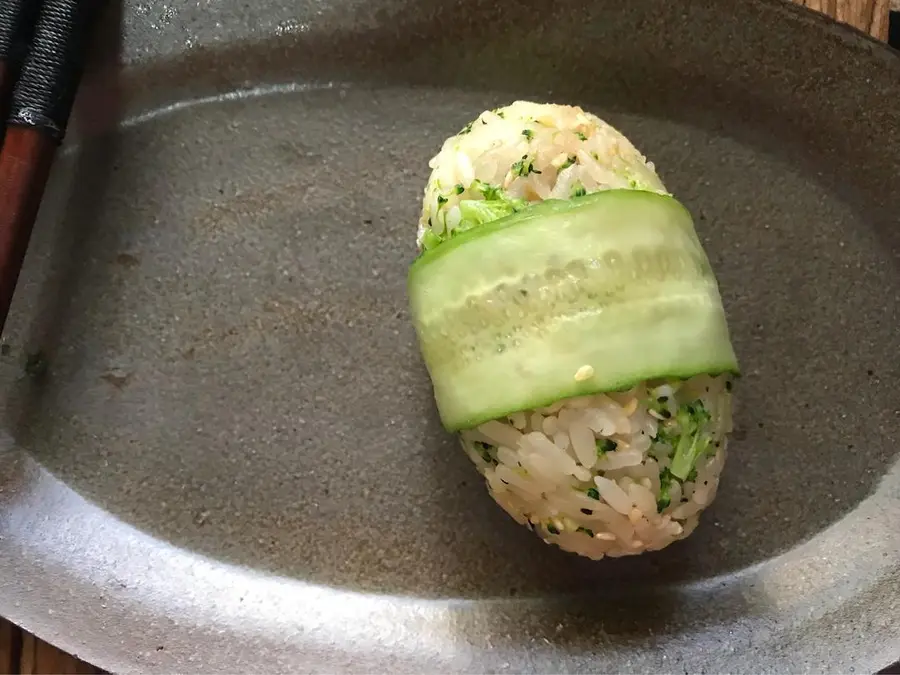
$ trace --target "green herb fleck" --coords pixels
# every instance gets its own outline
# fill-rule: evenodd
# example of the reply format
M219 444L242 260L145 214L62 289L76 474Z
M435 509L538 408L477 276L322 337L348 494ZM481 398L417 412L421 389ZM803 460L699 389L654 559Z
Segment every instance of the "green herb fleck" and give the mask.
M600 498L599 492L596 488L592 487L586 491L587 496L592 499L597 500L601 499Z
M584 197L587 193L586 189L578 182L573 189L571 195L572 198Z
M595 533L591 530L587 528L583 527L578 527L576 531L576 532L583 533L589 536L589 537L593 537Z
M473 122L469 122L459 133L458 135L464 135L470 133L473 127L474 121Z
M485 462L489 464L496 465L500 462L493 456L492 451L495 449L492 445L478 441L475 441L473 445Z
M513 164L510 171L516 176L525 177L532 173L537 174L541 174L542 172L535 169L533 165L533 160L528 160L528 155L523 155L521 160Z
M560 166L559 170L560 172L571 166L576 163L577 159L575 155L570 155L564 163Z
M559 529L554 525L551 523L547 525L547 531L551 534L555 535L559 535L560 533Z
M608 452L616 451L617 446L617 442L610 439L599 439L595 441L597 456L601 457Z
M443 196L444 195L438 195L437 200L437 204L439 209L443 204L444 204L448 202L448 198Z
M533 131L529 129L524 129L520 134L530 141L533 137Z
M455 191L457 195L461 194L465 191L465 187L461 184L457 184L455 187Z
M578 132L575 132L577 137L582 141L586 141L587 140L587 136L582 132L580 131L576 131Z

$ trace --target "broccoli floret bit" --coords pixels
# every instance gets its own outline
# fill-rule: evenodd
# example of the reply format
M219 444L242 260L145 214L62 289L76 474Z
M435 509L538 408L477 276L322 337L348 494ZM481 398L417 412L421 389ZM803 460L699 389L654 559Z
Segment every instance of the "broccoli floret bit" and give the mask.
M684 404L678 407L675 419L679 432L670 469L672 475L683 481L687 479L699 458L708 452L712 446L710 434L707 429L712 418L702 402L698 400L691 403Z
M598 458L602 458L605 454L616 450L618 443L610 439L597 439L595 443Z

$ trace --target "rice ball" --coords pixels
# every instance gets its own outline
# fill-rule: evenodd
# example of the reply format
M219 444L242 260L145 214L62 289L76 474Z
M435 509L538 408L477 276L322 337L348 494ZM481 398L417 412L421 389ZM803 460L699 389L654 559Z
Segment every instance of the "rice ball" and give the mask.
M686 380L654 380L642 382L628 390L560 400L549 407L520 411L460 433L463 447L484 478L491 496L513 519L559 547L594 559L655 551L689 535L698 524L700 513L714 500L726 454L727 435L731 430L731 375L701 374ZM432 172L425 191L417 239L420 248L430 248L462 232L544 200L573 198L606 189L633 189L669 194L651 163L617 129L578 107L517 101L509 106L487 111L446 142L430 163Z

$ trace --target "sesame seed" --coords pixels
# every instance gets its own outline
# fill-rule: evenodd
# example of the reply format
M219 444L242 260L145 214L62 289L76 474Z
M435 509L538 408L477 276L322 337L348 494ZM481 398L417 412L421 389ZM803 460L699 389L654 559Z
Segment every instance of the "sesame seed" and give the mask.
M574 376L574 379L579 382L589 380L594 374L594 370L592 366L588 365L584 365L578 369Z

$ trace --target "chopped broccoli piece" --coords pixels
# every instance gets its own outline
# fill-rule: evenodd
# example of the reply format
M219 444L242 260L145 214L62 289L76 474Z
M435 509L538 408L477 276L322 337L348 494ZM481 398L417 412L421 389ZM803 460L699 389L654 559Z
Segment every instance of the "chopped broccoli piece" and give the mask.
M459 204L461 219L459 224L453 232L461 232L483 224L491 222L512 214L521 208L514 200L462 200Z
M679 407L675 418L679 428L679 438L676 446L670 471L672 475L684 481L690 473L698 459L710 448L710 438L706 431L711 417L702 402L698 400L692 403L684 404Z
M463 200L459 202L461 217L460 223L454 228L453 233L459 233L512 214L527 206L527 201L510 198L500 187L477 180L472 183L472 189L483 194L484 200Z
M523 155L521 159L513 164L510 170L516 176L525 177L532 173L541 174L542 172L534 168L533 164L533 160L529 160L527 155Z
M610 439L597 439L595 443L598 458L609 452L615 451L617 447L617 443Z
M600 498L599 492L596 488L592 487L586 491L587 496L592 499L597 500L601 499Z
M458 205L461 213L461 219L457 226L443 234L438 234L432 229L426 231L422 238L422 245L425 250L429 250L459 234L475 227L512 214L527 206L527 201L510 198L500 187L475 180L472 184L472 190L480 192L484 196L484 200L461 200ZM438 195L437 200L439 210L450 200L443 195ZM462 194L465 190L463 185L457 184L454 189L456 194ZM432 227L432 222L429 218L428 226Z
M507 198L504 192L500 186L487 183L477 179L472 184L472 189L481 193L485 200L501 200Z
M660 513L671 504L671 498L669 492L670 487L673 477L669 470L670 469L663 469L660 473L660 481L661 485L660 490L660 494L657 500L657 510Z

